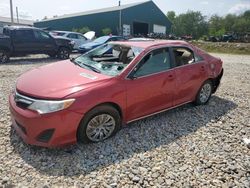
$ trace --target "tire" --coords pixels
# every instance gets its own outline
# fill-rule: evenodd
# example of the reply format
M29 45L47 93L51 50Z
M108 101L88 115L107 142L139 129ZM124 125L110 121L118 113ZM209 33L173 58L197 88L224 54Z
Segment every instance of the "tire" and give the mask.
M116 109L111 106L107 105L101 105L103 106L98 106L88 112L82 120L77 131L77 138L79 142L85 143L96 142L100 142L104 140L113 136L121 127L121 117L119 113ZM102 121L101 125L98 126L92 124L100 123L100 121ZM102 139L100 135L104 135ZM106 119L105 118L110 118L110 120ZM94 138L96 135L96 139Z
M203 105L207 104L211 97L213 90L213 85L211 81L209 80L208 80L204 82L197 94L196 98L194 102L197 105Z
M8 62L10 57L10 55L8 51L4 50L0 50L0 64L3 64Z
M62 48L59 48L57 55L59 59L69 59L70 54L70 50L69 49L65 47L60 47Z

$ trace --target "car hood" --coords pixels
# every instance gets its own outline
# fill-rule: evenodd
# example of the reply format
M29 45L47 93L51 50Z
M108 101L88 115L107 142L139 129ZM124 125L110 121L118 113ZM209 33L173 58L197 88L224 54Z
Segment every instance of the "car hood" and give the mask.
M56 40L62 40L69 41L70 43L71 40L65 37L61 36L51 36Z
M90 31L84 34L84 36L89 40L93 40L95 37L95 32L94 31Z
M101 45L101 43L91 42L90 42L86 44L84 44L79 48L91 48Z
M17 91L29 96L38 98L47 99L58 99L66 97L66 96L85 89L95 86L112 79L112 77L100 74L94 72L80 67L74 64L68 60L62 61L56 63L50 64L33 69L25 73L19 77L16 86Z

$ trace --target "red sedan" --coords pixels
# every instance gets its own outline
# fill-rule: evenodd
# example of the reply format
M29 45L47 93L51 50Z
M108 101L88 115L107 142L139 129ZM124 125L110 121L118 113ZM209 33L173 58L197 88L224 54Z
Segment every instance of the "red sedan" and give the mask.
M122 125L188 103L193 102L198 105L206 104L219 85L223 74L222 61L183 41L165 41L129 41L108 43L74 59L62 61L37 68L27 72L18 78L15 91L9 97L10 109L13 122L13 126L26 143L46 147L56 147L81 142L99 142L112 136L120 129Z

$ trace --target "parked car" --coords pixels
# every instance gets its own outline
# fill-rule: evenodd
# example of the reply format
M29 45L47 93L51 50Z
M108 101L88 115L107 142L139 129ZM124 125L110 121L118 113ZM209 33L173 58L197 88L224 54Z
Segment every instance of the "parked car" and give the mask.
M54 38L50 35L44 31L37 28L32 27L18 26L8 26L3 29L3 35L0 36L0 63L6 63L10 57L15 56L24 56L30 54L47 54L52 57L57 57L61 59L65 59L69 58L70 53L71 53L74 42L70 40L61 38Z
M130 38L129 41L153 41L156 39L148 38Z
M79 50L79 47L84 44L88 43L93 40L95 36L95 32L91 31L84 34L84 35L80 33L75 32L63 31L51 31L50 34L55 37L64 37L69 39L75 42L75 44L73 48L73 49L78 50Z
M109 35L111 36L104 36L100 37L89 43L85 44L81 46L80 45L79 52L84 53L93 49L99 46L112 41L124 41L125 39L124 37L120 36L115 36Z
M31 70L18 77L15 90L9 97L10 110L14 128L26 143L39 146L52 147L62 146L74 143L78 141L86 143L103 141L116 133L123 125L164 111L188 103L193 102L198 105L203 105L208 102L212 94L216 92L223 74L222 61L183 41L165 41L134 41L114 42L103 45L74 59L62 61ZM112 49L113 54L106 54Z

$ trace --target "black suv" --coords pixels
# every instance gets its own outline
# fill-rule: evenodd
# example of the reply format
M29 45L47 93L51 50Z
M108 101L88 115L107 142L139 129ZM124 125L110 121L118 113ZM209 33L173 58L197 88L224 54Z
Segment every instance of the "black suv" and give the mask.
M20 56L24 56L30 54L47 54L52 57L57 57L61 59L68 59L74 45L74 42L68 39L58 37L54 38L46 32L40 29L32 27L16 26L6 26L3 30L3 35L0 35L0 63L6 63L9 59L9 57Z

